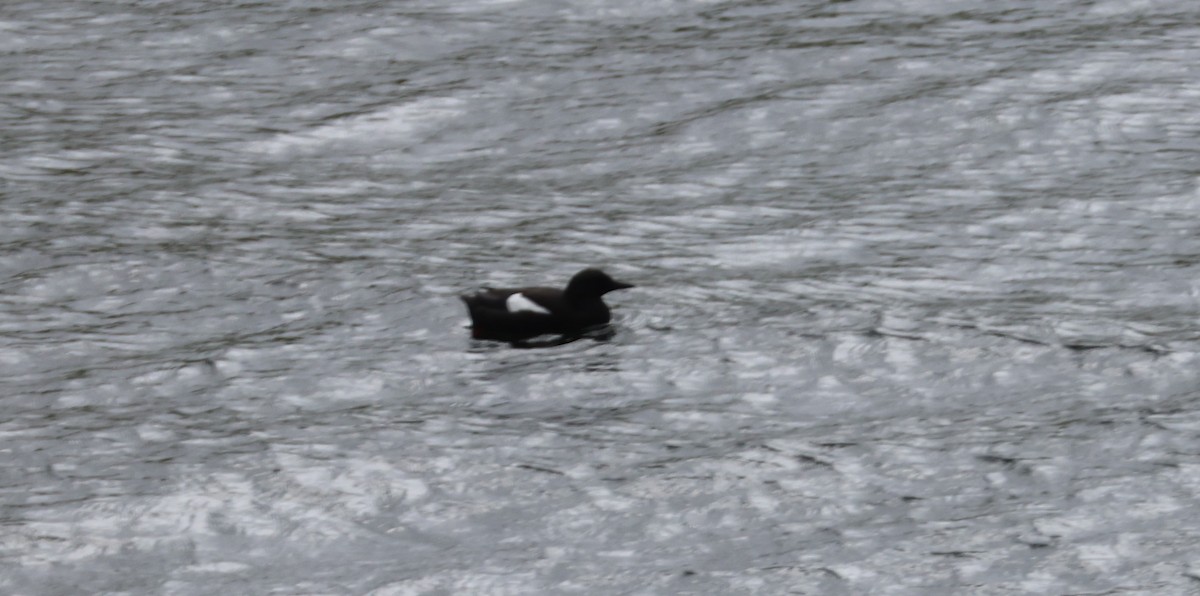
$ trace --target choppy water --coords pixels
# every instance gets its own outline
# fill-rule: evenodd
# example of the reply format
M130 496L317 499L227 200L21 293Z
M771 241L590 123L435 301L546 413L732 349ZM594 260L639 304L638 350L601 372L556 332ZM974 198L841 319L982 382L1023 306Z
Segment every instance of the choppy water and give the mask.
M1172 1L944 2L315 2L63 2L4 2L0 17L0 594L670 594L1189 593L1200 589L1200 190L1200 5ZM481 284L558 284L584 265L599 265L640 288L611 295L617 334L544 351L469 340L458 294Z

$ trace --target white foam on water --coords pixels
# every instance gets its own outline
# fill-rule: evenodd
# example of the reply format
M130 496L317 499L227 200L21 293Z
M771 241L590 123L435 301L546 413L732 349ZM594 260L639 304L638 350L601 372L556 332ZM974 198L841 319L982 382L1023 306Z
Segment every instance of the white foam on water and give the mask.
M467 111L468 101L453 97L431 97L358 115L345 117L333 122L304 131L278 135L270 139L251 142L243 149L250 153L279 158L300 154L330 151L357 153L400 148L419 144L434 130L447 122L463 116Z

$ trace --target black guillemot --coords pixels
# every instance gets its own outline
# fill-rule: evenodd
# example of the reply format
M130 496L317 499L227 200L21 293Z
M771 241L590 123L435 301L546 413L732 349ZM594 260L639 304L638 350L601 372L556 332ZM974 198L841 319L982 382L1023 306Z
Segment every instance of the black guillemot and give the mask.
M502 289L486 288L477 293L462 296L472 320L472 334L474 338L515 342L543 335L556 334L567 336L581 334L589 329L608 324L611 312L601 297L611 291L635 287L631 284L616 281L598 268L587 268L574 275L564 289L536 287Z

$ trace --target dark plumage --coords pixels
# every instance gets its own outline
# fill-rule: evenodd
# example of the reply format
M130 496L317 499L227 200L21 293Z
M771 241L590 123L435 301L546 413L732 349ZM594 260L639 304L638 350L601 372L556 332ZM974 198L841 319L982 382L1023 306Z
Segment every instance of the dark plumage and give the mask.
M501 289L486 288L477 293L462 296L472 318L472 336L479 339L493 339L505 341L518 341L546 334L576 335L590 328L608 323L610 319L610 311L601 297L610 291L635 287L631 284L616 281L599 269L588 268L574 275L564 289L536 287Z

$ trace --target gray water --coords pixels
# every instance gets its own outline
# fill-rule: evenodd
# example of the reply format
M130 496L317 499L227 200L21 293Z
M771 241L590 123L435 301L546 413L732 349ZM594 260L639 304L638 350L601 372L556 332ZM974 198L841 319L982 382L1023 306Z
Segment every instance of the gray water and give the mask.
M51 594L1187 594L1200 586L1200 4L1169 0L738 2L623 0L178 2L57 0L0 4L0 594ZM640 287L612 294L614 336L534 351L470 339L458 294L482 285L557 285L592 264Z

